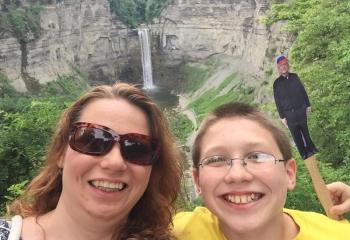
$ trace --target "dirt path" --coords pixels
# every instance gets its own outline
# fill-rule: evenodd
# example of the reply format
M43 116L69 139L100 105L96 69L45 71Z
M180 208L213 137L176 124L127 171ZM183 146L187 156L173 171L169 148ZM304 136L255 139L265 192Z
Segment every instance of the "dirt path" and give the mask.
M236 60L238 59L220 57L221 64L213 75L208 79L203 79L203 84L198 90L193 93L189 94L185 94L179 95L179 105L180 111L188 117L192 123L195 129L192 133L188 138L186 142L186 145L191 148L195 137L197 133L198 126L199 124L197 120L196 114L192 108L188 108L188 104L194 101L207 91L218 86L228 77L233 73L236 72L240 62ZM227 90L224 92L219 94L226 94ZM231 89L231 86L229 84L228 89ZM236 84L233 81L232 84Z
M195 138L197 134L198 128L199 123L198 123L195 111L188 106L190 102L194 101L207 91L220 85L221 81L222 82L233 73L237 70L237 65L236 61L224 61L227 59L224 59L223 63L212 76L208 79L203 79L203 85L195 92L191 94L185 94L179 95L179 106L180 112L187 116L187 117L192 123L194 127L194 131L189 135L186 142L186 146L191 150ZM190 200L194 200L197 196L194 185L192 181L191 172L192 167L188 168L190 169L185 170L184 175L188 185L187 194ZM186 153L186 158L189 166L192 166L192 158L190 153Z
M195 137L197 132L198 124L197 120L196 115L193 109L191 109L187 108L188 104L189 104L189 100L186 96L182 95L179 95L179 107L182 113L186 115L187 117L192 123L195 130L192 133L187 139L186 144L189 148L191 148Z
M216 88L227 78L234 73L241 72L246 72L248 76L253 76L249 74L250 69L248 64L243 63L240 58L234 58L230 57L220 56L221 63L214 74L208 79L203 79L203 83L200 88L196 91L190 94L185 94L179 95L179 108L181 113L185 114L192 123L194 127L194 131L188 137L186 142L186 146L192 149L193 143L198 131L199 125L195 111L188 106L190 102L192 102L199 98L202 94L211 89ZM195 192L193 182L191 185L191 168L184 171L187 180L192 187L189 187L189 196L191 200L197 197L197 195ZM242 80L241 74L236 80L227 85L226 88L222 89L218 96L223 95L230 91L235 84L239 84ZM192 162L190 153L187 153L187 161L190 166L192 166ZM249 77L250 81L254 81L254 77Z

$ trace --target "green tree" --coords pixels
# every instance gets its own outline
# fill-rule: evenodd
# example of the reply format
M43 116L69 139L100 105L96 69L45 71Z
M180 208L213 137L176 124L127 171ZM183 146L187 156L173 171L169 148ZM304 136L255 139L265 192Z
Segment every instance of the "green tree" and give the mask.
M109 0L112 11L116 13L119 17L121 21L131 28L135 28L142 23L150 23L154 18L159 16L161 12L166 6L172 2L172 0Z
M6 76L0 72L0 98L2 98L8 96L16 96L17 94L16 90L10 85L8 80Z
M0 129L0 159L1 163L0 174L0 196L4 196L7 188L11 185L28 179L35 175L36 171L41 165L45 153L45 149L49 141L49 137L52 133L54 125L57 119L58 114L65 106L61 103L57 103L56 99L39 99L21 98L16 103L21 105L18 112L8 112L2 111L2 126ZM11 99L6 100L11 102Z
M50 83L42 88L38 96L31 96L14 92L9 92L0 98L0 121L1 125L0 132L0 206L3 210L6 201L5 196L13 196L13 190L18 189L20 185L9 188L12 185L31 179L36 173L41 164L46 153L46 149L55 126L61 112L70 105L73 99L80 95L82 91L87 89L88 85L82 80L75 76L69 77L61 77L56 81ZM2 85L9 87L10 86L5 79Z
M156 17L160 16L161 13L163 9L171 3L174 1L172 0L148 0L146 4L145 17L146 22L149 23Z
M120 17L121 21L125 23L126 25L131 27L133 28L137 27L140 23L145 22L145 1L143 0L110 0L111 9Z
M36 39L40 36L41 29L40 22L40 14L42 7L38 5L34 5L36 6L31 6L23 8L21 7L17 7L11 6L8 12L2 12L0 15L0 34L7 32L9 33L19 41L27 42Z

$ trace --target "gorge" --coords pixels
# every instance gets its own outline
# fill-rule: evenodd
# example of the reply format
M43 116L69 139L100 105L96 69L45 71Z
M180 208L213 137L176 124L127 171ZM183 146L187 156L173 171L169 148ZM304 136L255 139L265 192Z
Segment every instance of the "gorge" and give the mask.
M313 0L146 0L0 0L0 163L0 212L5 209L6 200L15 198L41 165L46 148L60 112L87 88L97 84L111 84L118 80L142 85L141 47L137 30L141 22L149 29L154 88L146 91L155 99L167 99L159 105L172 107L163 109L170 123L173 133L179 140L177 146L189 153L192 137L204 116L216 106L229 101L240 101L253 103L280 123L273 99L272 84L277 75L275 67L275 57L281 53L288 54L293 72L298 73L309 95L313 110L310 116L309 127L317 146L320 150L318 158L323 175L328 182L339 180L349 183L350 139L350 49L350 15L349 0ZM114 2L132 3L139 2L155 4L162 2L172 2L159 12L151 21L140 21L130 27L122 16L130 16L129 12L116 13ZM320 207L310 184L310 180L301 160L297 159L300 163L298 185L295 192L289 195L289 207L318 211ZM191 171L186 171L187 180L191 178ZM184 168L189 169L188 163L184 161ZM267 19L265 13L272 13ZM164 95L168 91L172 97ZM191 185L185 180L183 185Z
M0 36L0 71L7 76L11 84L19 91L31 90L31 80L42 84L53 80L62 75L68 74L75 69L86 72L90 81L94 84L102 82L112 82L118 79L139 84L142 80L141 56L137 30L127 28L111 10L108 0L95 1L91 0L74 1L70 0L55 0L43 5L40 15L41 34L37 39L30 38L23 45L10 32L3 32ZM282 23L278 23L268 27L259 21L269 7L271 1L265 0L246 1L234 0L177 0L163 10L160 17L156 19L149 26L151 36L154 83L172 88L183 80L181 66L186 63L200 61L216 54L223 54L230 57L240 65L239 71L258 81L262 81L264 71L271 65L276 55L287 50L290 44L290 37L280 31ZM1 0L2 12L7 1ZM31 2L22 0L21 5L27 5Z

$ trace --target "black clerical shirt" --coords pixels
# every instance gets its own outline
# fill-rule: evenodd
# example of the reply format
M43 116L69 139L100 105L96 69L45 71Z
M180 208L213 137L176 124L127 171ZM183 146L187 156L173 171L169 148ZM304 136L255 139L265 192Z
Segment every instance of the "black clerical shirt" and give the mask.
M309 99L304 87L299 78L297 74L293 73L289 73L287 77L282 76L282 75L277 78L274 83L273 86L275 102L281 119L285 118L286 112L294 111L302 108L305 109L310 106Z

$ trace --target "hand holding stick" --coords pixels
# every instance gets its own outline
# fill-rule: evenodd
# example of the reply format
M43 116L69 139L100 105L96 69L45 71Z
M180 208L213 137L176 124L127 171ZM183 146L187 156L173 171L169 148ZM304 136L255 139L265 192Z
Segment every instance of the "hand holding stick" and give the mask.
M334 205L330 210L331 213L337 215L341 216L346 213L350 212L350 186L349 186L342 182L334 182L326 185L331 195Z

